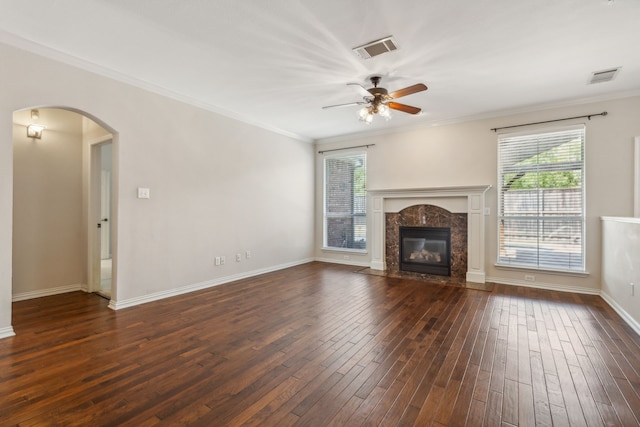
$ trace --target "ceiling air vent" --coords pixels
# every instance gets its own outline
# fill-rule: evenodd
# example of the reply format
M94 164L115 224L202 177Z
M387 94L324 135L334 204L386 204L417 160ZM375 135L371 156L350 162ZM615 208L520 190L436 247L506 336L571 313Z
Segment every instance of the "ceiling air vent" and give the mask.
M621 67L611 69L594 72L593 73L589 81L589 84L592 84L610 81L614 79Z
M398 49L398 45L392 36L388 36L379 40L374 41L358 47L353 48L353 51L359 56L364 59L369 59L387 52L390 52Z

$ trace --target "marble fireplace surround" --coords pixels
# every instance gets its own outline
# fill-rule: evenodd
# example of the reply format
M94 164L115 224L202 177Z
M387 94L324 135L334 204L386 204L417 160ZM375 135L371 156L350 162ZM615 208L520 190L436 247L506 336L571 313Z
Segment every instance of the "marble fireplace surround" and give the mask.
M371 248L372 254L370 268L374 270L386 270L385 241L386 213L397 213L410 206L417 205L434 205L455 213L467 213L467 265L466 282L485 283L485 194L492 187L489 185L472 186L373 190L367 191L372 202L372 215Z

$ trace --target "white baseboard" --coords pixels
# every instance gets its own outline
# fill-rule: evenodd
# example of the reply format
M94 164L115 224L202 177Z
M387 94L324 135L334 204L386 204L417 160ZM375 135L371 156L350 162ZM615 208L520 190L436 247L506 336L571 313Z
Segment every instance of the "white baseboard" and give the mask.
M486 281L486 277L484 272L480 273L476 272L469 272L469 270L466 274L466 281L475 283L479 283L484 284Z
M224 277L206 281L182 287L141 296L128 299L115 301L112 298L108 307L114 310L119 310L125 308L131 307L146 303L205 289L235 281L244 279L304 264L314 261L313 259L305 259L297 261L283 264L275 266Z
M7 338L13 336L15 336L15 333L12 327L13 326L7 326L9 327L0 328L0 339Z
M109 308L116 310L134 306L212 287L227 283L276 271L315 261L365 267L371 266L368 262L357 262L318 258L313 259L306 259L262 269L252 271L198 283L178 288L120 301L110 300ZM532 282L491 277L487 276L485 281L501 284L575 293L598 295L602 297L621 317L634 331L640 335L640 323L631 316L610 296L605 292L599 289L536 282ZM87 291L87 285L78 284L16 294L11 297L13 302L76 291ZM0 329L0 339L16 335L11 325Z
M345 265L350 265L359 267L363 267L365 268L370 267L370 262L361 262L350 260L344 260L329 258L322 258L316 257L314 260L319 262L330 263Z
M487 276L485 281L501 284L534 288L558 291L594 295L600 295L600 290L598 289L588 288L577 286L553 284L540 282L533 282L492 277Z
M59 287L19 293L12 295L12 302L27 300L37 298L54 295L71 292L80 291L86 291L86 285L78 284L68 285Z
M382 271L386 270L386 266L384 262L378 261L372 261L370 264L370 268L374 270L377 270Z
M565 292L577 293L595 295L601 296L604 300L634 331L640 335L640 323L630 315L610 296L605 292L600 289L587 288L581 287L552 284L548 284L536 282L529 282L514 280L507 280L499 278L488 277L487 281L496 283L543 289Z
M609 295L605 291L600 291L600 295L622 318L639 336L640 334L640 324L630 315Z

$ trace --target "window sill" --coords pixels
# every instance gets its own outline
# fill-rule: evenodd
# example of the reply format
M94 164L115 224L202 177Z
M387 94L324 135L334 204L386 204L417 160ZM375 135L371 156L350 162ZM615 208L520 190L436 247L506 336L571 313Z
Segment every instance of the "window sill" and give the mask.
M532 271L551 274L571 276L578 277L586 277L590 276L590 273L586 271L582 271L568 270L547 268L505 264L495 263L494 266L498 269L506 270L527 271Z
M364 255L368 253L369 252L365 249L353 249L345 248L325 247L324 246L320 249L327 252L348 253L360 254Z

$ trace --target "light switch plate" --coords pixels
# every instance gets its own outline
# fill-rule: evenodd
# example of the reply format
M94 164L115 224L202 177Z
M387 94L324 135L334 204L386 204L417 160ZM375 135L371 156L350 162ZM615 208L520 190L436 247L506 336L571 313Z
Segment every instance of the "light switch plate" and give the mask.
M141 199L149 199L150 197L150 190L151 189L147 188L138 187L138 198Z

